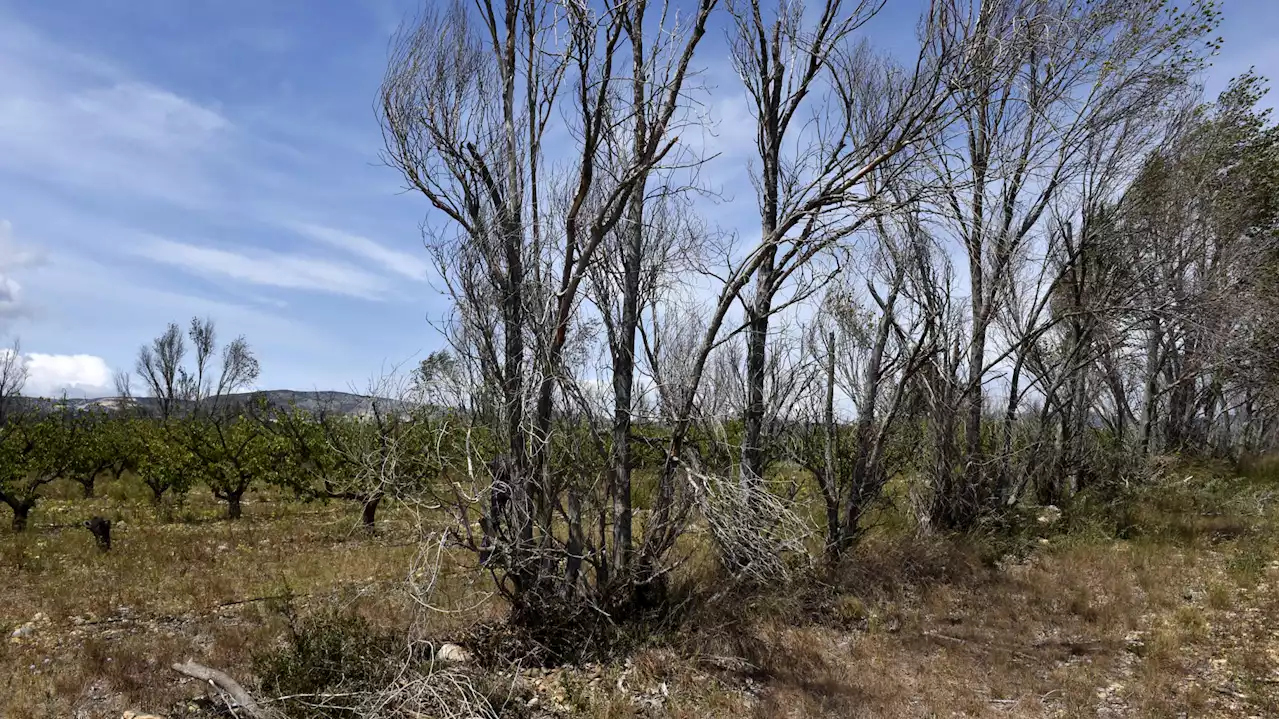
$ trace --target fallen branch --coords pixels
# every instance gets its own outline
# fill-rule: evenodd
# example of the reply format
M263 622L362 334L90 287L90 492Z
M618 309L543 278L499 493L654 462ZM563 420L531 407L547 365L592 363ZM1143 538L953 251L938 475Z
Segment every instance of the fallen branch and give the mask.
M937 640L944 640L966 647L979 650L988 650L993 649L1002 650L1008 652L1014 656L1030 661L1038 661L1035 657L1011 647L993 643L981 643L971 640L929 631L923 631L920 636Z
M285 594L268 595L242 599L220 602L210 606L210 608L222 608L264 601L275 600L280 600L292 598L305 598L310 596L310 594L295 594L283 593Z
M272 709L262 707L240 684L225 673L188 660L184 663L174 664L170 667L176 672L205 682L235 702L237 706L254 719L280 719L281 715Z

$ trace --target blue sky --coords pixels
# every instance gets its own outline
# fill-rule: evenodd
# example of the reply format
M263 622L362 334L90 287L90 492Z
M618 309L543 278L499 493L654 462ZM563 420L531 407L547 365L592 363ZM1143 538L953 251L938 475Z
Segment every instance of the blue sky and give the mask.
M439 316L447 306L431 281L418 225L430 216L424 199L401 192L400 177L377 161L381 140L373 105L391 35L401 19L422 5L406 0L192 0L0 1L0 342L20 337L32 374L29 393L49 393L68 386L90 395L108 393L113 368L131 369L137 348L171 321L185 322L193 315L214 317L224 338L244 333L262 361L261 387L346 389L390 363L410 361L441 345L426 318ZM743 171L750 134L742 134L739 100L718 30L703 52L722 154L707 170L728 199L708 215L753 223L754 201ZM1204 80L1212 95L1229 77L1254 65L1270 79L1277 75L1277 4L1270 1L1225 3L1224 51ZM892 47L908 38L919 3L895 3L869 28L874 42Z

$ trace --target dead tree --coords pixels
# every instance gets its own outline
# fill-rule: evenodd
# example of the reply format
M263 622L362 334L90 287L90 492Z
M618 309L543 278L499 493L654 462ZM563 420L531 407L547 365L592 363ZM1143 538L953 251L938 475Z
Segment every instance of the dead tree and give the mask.
M806 13L803 5L783 2L768 8L756 2L729 4L733 22L731 57L744 84L757 125L756 146L759 162L755 175L763 241L745 308L747 331L746 373L747 391L741 466L745 483L762 477L765 469L762 443L769 322L777 296L789 288L798 271L824 249L859 230L881 211L885 165L906 166L898 161L941 124L951 92L945 69L955 48L940 30L949 23L946 3L932 3L924 15L915 67L897 68L854 42L853 35L884 5L878 2L825 0L816 13Z
M969 284L968 337L965 343L963 492L968 498L933 518L933 524L958 529L969 528L1004 495L983 439L986 378L993 364L991 328L999 313L1014 264L1041 230L1045 214L1074 178L1089 167L1088 154L1099 139L1112 136L1146 113L1155 113L1184 85L1203 49L1198 42L1214 18L1212 7L1195 3L1184 13L1154 0L1121 0L1102 4L1073 0L980 0L967 15L952 15L958 23L953 32L967 48L953 74L964 110L958 143L942 137L935 145L931 164L946 195L940 206L947 226L966 256Z
M457 357L475 367L485 389L501 396L495 430L512 469L504 515L483 517L495 546L488 565L519 616L533 618L550 596L596 596L603 545L590 551L591 579L579 571L580 555L567 549L595 524L575 509L584 497L553 474L551 460L558 397L571 390L567 353L583 295L583 284L605 241L629 212L638 231L637 203L643 201L646 179L678 146L676 134L690 67L716 0L700 0L689 17L657 12L658 27L644 17L644 4L558 6L539 0L484 0L474 12L457 3L429 15L400 33L383 83L381 107L387 159L448 221L428 228L430 246L455 305L448 332ZM562 117L571 138L564 177L545 171L543 141L549 122ZM616 95L624 86L644 113L619 115ZM615 555L628 555L624 523L615 520ZM473 467L465 472L487 495L493 480ZM558 514L569 516L571 540L564 540L554 531ZM631 136L621 163L617 153L619 132ZM613 513L626 514L617 489ZM624 581L624 590L644 581L637 578ZM652 49L645 45L648 34L657 39ZM635 279L634 251L628 277Z

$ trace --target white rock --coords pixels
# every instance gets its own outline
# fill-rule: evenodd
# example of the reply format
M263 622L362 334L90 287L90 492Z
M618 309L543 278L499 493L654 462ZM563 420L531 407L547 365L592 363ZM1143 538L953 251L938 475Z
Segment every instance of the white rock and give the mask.
M472 654L464 648L456 644L450 643L444 643L436 651L435 658L440 661L455 663L466 663L472 660Z
M1041 524L1053 524L1057 522L1061 519L1061 510L1057 507L1053 505L1047 505L1042 508L1036 520Z

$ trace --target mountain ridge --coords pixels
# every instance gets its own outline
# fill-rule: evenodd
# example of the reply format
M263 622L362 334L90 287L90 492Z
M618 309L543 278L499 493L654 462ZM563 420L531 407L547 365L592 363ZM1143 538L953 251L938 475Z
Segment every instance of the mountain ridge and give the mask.
M258 390L225 395L224 399L233 405L242 405L265 398L268 405L274 407L286 407L291 406L310 412L325 411L342 415L365 416L372 414L372 407L376 400L387 406L401 403L397 400L332 390L277 390ZM156 408L159 403L155 397L136 397L128 398L117 396L86 398L67 397L59 398L19 396L13 399L32 405L38 410L50 410L63 407L79 410L86 410L96 408L111 411L118 411L129 405L144 409ZM190 400L177 400L176 404L180 407L190 404Z

